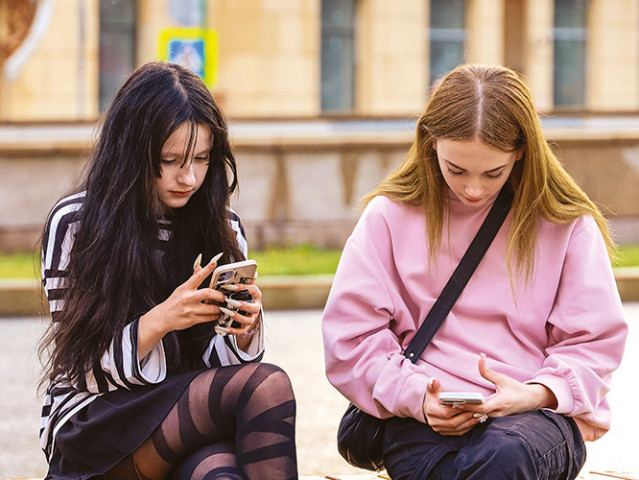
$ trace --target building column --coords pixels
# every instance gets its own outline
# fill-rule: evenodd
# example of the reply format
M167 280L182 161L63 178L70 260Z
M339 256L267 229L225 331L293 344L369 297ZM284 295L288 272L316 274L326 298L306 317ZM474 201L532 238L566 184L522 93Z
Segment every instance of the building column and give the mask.
M639 4L634 0L621 0L613 2L602 0L590 0L588 16L586 105L589 110L600 111L635 111L639 106L638 88L639 84L639 47L637 39L637 25L639 25Z
M467 59L469 63L492 64L504 64L504 0L469 0L467 8L467 32L468 36L467 47Z
M554 0L525 0L524 20L524 64L523 73L525 77L525 81L532 93L537 109L541 111L549 111L553 109L553 56Z
M138 0L137 12L136 39L136 62L138 66L158 59L158 45L160 32L164 28L175 27L180 26L170 17L169 10L168 0Z
M385 0L360 0L357 12L356 39L356 113L366 115L388 115L421 112L426 101L428 90L428 44L428 2L421 0L402 0L401 9L393 2Z

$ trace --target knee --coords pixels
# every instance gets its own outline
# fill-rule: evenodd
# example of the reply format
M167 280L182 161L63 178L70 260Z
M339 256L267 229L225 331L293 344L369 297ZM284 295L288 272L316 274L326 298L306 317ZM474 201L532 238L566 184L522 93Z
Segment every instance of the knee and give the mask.
M192 472L185 475L181 472L180 476L175 475L173 478L177 478L182 479L182 478L207 480L244 480L244 477L240 471L235 467L226 467L222 466L208 470L206 467L197 469Z
M220 473L213 472L205 474L202 480L244 480L244 477L239 473Z
M536 478L528 475L536 471L535 463L532 457L525 438L519 435L506 432L491 435L486 441L475 444L471 444L462 449L454 462L457 470L472 472L480 469L491 474L491 478Z
M284 370L280 367L276 365L262 362L251 364L255 366L255 370L254 375L261 377L270 377L271 375L275 375L284 377L288 380L288 376Z
M277 397L280 401L294 400L294 395L290 379L284 370L275 365L264 363L258 363L251 377L250 382L254 392L261 397Z

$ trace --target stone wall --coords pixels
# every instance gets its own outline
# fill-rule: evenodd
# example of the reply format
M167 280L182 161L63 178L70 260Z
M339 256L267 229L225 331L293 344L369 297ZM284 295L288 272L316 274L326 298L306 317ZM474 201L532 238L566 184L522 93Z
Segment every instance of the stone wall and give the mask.
M341 248L360 214L360 198L404 158L412 138L412 132L382 133L377 132L287 136L235 135L233 141L239 170L240 188L239 195L233 197L232 204L244 220L252 247L306 243ZM67 138L14 141L0 141L0 251L30 250L37 240L49 209L61 195L76 183L89 152L90 144L88 135ZM566 130L548 130L554 147L567 169L592 198L599 203L612 221L621 243L639 242L639 132L624 131Z
M618 243L639 243L639 136L631 131L610 132L606 131L586 130L582 132L561 130L549 131L549 137L556 153L574 179L599 206L610 221Z

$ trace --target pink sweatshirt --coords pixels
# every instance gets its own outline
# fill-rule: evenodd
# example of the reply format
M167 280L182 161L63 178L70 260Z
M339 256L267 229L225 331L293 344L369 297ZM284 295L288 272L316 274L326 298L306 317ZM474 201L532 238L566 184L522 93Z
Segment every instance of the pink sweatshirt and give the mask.
M513 220L509 216L445 321L417 363L413 364L402 354L458 264L493 203L477 207L465 206L451 194L449 225L445 219L440 252L429 267L424 214L420 207L412 207L380 196L370 202L345 246L323 316L323 331L327 377L340 392L365 411L382 418L391 416L410 417L425 422L422 406L429 377L437 377L445 391L472 391L490 395L494 393L494 386L480 376L477 366L481 351L486 354L489 368L524 382L540 383L552 390L559 402L555 412L575 418L586 440L596 440L610 428L610 410L605 395L609 390L611 374L621 362L627 331L627 325L603 239L593 218L585 215L569 224L556 224L540 219L534 275L527 286L522 278L515 278L513 295L505 259L508 229Z

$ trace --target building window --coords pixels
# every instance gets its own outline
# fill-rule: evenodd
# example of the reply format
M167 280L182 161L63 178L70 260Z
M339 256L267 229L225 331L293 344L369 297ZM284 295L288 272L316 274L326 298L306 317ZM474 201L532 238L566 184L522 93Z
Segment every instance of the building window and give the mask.
M585 103L585 73L587 29L586 28L587 0L555 0L554 21L554 83L553 94L555 107L583 107Z
M354 108L355 56L355 22L356 0L322 0L321 11L321 107L323 112L351 112Z
M430 59L429 63L430 77L430 84L464 62L465 54L466 28L466 0L430 0Z
M103 112L108 108L119 88L135 67L136 34L136 18L137 4L136 0L109 0L99 2L100 26L99 87L99 103L100 111Z

